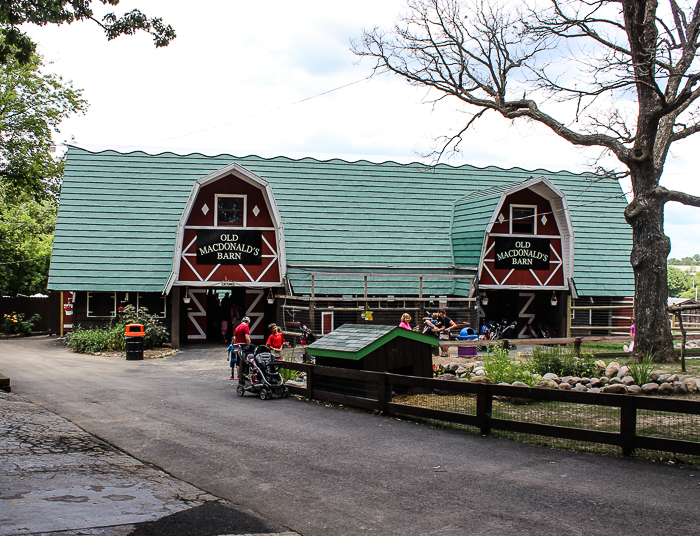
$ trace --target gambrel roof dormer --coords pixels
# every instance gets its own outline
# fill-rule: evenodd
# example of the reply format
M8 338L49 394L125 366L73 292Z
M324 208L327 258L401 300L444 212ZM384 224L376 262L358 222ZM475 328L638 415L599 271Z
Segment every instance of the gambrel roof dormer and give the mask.
M517 183L503 184L493 188L471 193L454 203L452 234L456 265L478 265L479 288L495 288L540 289L544 287L559 290L567 290L574 271L574 233L566 197L551 181L542 176Z

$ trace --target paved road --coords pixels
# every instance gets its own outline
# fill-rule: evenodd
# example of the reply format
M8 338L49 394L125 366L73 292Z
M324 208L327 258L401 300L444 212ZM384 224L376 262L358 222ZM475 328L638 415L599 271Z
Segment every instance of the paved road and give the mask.
M122 359L72 354L47 338L0 340L0 371L11 378L13 389L143 461L154 464L178 478L250 510L306 536L378 534L426 535L555 534L592 535L696 533L700 518L700 470L646 462L550 450L351 411L346 411L293 399L265 401L253 397L237 398L233 391L223 350L190 350L165 359L130 363Z

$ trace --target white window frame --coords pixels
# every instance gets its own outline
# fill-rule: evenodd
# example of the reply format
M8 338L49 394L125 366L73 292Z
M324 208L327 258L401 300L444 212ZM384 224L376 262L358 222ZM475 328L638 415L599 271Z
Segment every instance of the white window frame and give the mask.
M91 295L100 294L104 293L87 292L87 306L86 304L87 317L92 318L115 318L117 314L117 293L115 292L112 293L113 307L111 315L107 316L95 315L92 312L90 308L90 301Z
M243 198L243 216L242 227L247 227L247 195L243 194L215 194L214 220L214 224L217 228L219 226L218 217L218 202L219 198ZM229 225L224 226L229 228Z
M162 311L155 315L159 318L166 318L167 314L167 302L165 296L161 296L162 304ZM140 306L141 294L139 291L137 294L137 305L136 303L137 314L141 308ZM155 312L151 311L150 313L152 314Z
M321 327L322 335L328 334L324 332L325 326L325 318L326 316L330 316L330 331L332 332L334 329L334 312L330 311L325 311L327 312L321 312Z
M514 219L513 214L513 208L529 208L534 209L533 222L534 222L533 231L532 235L537 235L537 205L515 204L511 204L509 209L510 211L509 226L510 234L527 234L529 237L529 233L513 233L513 223Z

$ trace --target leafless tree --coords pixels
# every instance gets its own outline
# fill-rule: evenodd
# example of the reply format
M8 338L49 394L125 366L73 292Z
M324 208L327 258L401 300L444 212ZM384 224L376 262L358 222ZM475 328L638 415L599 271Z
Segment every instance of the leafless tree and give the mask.
M700 207L700 198L664 188L659 183L671 145L700 131L698 46L700 30L700 0L659 2L651 0L534 0L513 7L512 1L408 0L408 12L389 32L376 28L363 33L362 42L354 45L355 54L376 59L375 71L398 74L412 84L437 90L436 100L453 97L473 107L474 113L456 134L446 139L439 152L458 146L465 131L490 110L512 121L529 120L546 126L562 138L578 146L597 146L619 160L621 173L630 175L635 199L625 208L625 218L633 229L632 265L635 276L636 355L654 354L658 361L673 360L672 338L666 310L667 292L667 259L671 244L663 228L664 206L669 200ZM621 174L608 171L607 176L618 178Z

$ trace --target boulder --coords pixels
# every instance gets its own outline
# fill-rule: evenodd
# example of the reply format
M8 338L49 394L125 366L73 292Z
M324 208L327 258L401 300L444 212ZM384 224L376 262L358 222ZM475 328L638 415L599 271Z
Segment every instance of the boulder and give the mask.
M616 377L612 377L611 379L610 377L609 383L610 385L621 384L622 382L622 380L620 378Z
M619 394L625 394L627 391L627 387L620 383L615 384L611 384L606 386L600 391L604 393Z
M669 395L673 394L674 390L674 388L672 384L668 383L662 383L659 387L657 391L657 394L664 395Z
M557 384L554 380L550 379L543 379L543 380L539 382L534 385L535 388L546 389L559 389L559 384Z
M469 382L474 383L480 383L493 384L492 380L485 376L475 376L469 380Z
M643 384L641 387L643 393L646 394L656 393L658 390L660 386L659 384L654 382L650 382L650 383Z
M592 387L594 388L589 388L588 391L590 393L600 393L601 391L601 389L597 387Z
M666 381L670 383L673 383L680 380L678 374L673 374L669 376L669 377Z
M685 381L685 379L692 378L693 376L686 374L679 376L679 381Z
M511 384L511 385L515 387L523 387L528 388L529 386L523 382L521 381L516 381Z
M688 377L683 380L682 380L686 385L688 387L688 391L692 393L697 392L698 390L697 382L696 378Z
M571 390L573 391L580 392L586 392L587 390L586 386L581 383L577 383L575 387Z
M448 373L444 374L442 374L438 376L437 375L437 379L444 380L455 381L459 381L459 380L456 375Z
M613 361L613 362L609 363L606 368L605 370L605 374L607 377L611 377L615 375L619 372L621 367L619 363Z
M620 370L618 371L617 376L620 378L622 378L628 375L629 371L629 367L625 366L621 366Z
M603 386L608 384L609 383L609 379L605 376L602 376L599 380L600 382Z
M571 377L568 381L569 384L570 382L570 385L574 386L581 382L581 378L579 377Z
M587 384L591 382L591 379L587 377L581 377L580 382L580 383Z
M679 381L675 381L672 383L673 387L674 393L679 394L685 394L688 392L688 388L686 384L683 382Z
M561 380L556 374L552 373L546 373L543 377L543 379L548 380L553 380L558 382L556 383L560 383L562 381Z
M666 373L665 374L661 374L656 378L657 383L663 383L668 382L669 378L673 375Z
M604 385L600 380L599 378L591 378L591 382L590 383L591 387L595 388L599 388L603 386Z
M634 384L632 385L627 386L627 394L637 395L642 394L642 390L640 386Z
M569 383L570 381L573 377L571 376L563 376L565 377L561 377L562 384L563 383Z
M659 380L658 379L662 373L659 371L653 370L655 371L651 371L649 375L650 379L654 382L656 382Z
M559 386L560 390L567 391L571 390L572 389L571 385L567 382L562 382Z
M602 360L597 360L599 361L595 361L594 365L596 368L596 372L599 374L604 374L604 373L606 369L606 363Z
M459 376L463 375L467 370L463 365L460 365L455 372L455 374L457 374Z
M631 376L623 376L621 380L624 385L628 386L634 384L635 382L634 378Z

